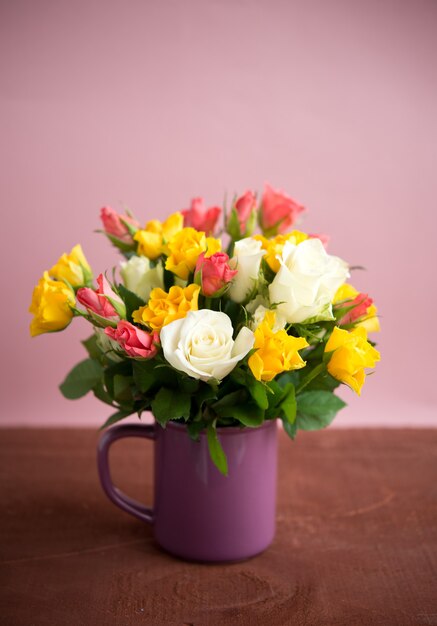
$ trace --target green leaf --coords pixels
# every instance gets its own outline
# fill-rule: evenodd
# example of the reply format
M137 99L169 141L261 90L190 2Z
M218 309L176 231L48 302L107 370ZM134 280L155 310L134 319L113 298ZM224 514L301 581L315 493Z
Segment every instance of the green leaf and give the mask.
M115 393L114 384L114 378L116 375L125 376L132 376L132 364L135 361L129 360L126 360L116 363L104 369L104 380L105 386L110 396L114 397Z
M247 383L248 387L247 387L250 394L260 408L264 410L268 408L269 404L267 396L267 392L265 386L260 382L254 379L252 381L248 376Z
M311 345L311 342L318 344L324 340L320 335L321 330L323 330L321 326L316 324L310 326L301 324L294 323L292 326L295 330L298 337L302 337L306 339Z
M97 344L97 336L94 332L89 338L81 342L85 348L90 358L95 360L100 361L101 357L102 357L102 353Z
M133 361L132 368L133 366L133 378L136 386L141 393L145 393L152 387L156 380L155 365L152 360L148 361Z
M211 459L217 468L224 476L228 476L228 468L227 459L217 435L216 426L216 422L215 420L208 425L207 433L207 437L208 447Z
M133 237L139 229L139 228L135 226L123 216L120 216L120 220L122 223L126 228L131 236ZM130 214L129 217L133 217Z
M114 363L110 366L106 368L105 372L113 376L117 374L128 376L132 376L132 364L134 361L129 359L121 361Z
M190 437L192 439L195 441L199 440L200 433L206 428L206 426L205 422L201 420L201 421L192 422L187 425L187 430Z
M329 391L333 392L341 383L330 375L327 371L326 373L319 376L309 383L307 390L322 390Z
M207 383L201 383L199 389L195 394L194 398L198 404L200 404L207 400L215 399L217 396L217 388Z
M121 319L125 319L126 317L126 307L124 303L119 301L119 300L108 295L106 295L106 298L113 307Z
M135 411L129 411L131 412L120 410L110 416L106 421L100 428L99 430L101 430L127 417L133 413Z
M116 286L120 296L124 302L126 307L126 317L128 321L132 321L132 313L136 310L143 306L144 306L145 302L137 295L131 291L126 288L122 283Z
M283 390L283 386L279 385L277 380L273 379L272 381L267 382L267 386L269 387L271 394L270 392L268 397L269 401L269 406L273 405L278 404L277 399L277 397L282 397Z
M112 406L114 406L113 402L113 398L111 398L111 397L104 387L103 384L99 383L93 388L93 392L96 398L97 398L101 401Z
M220 409L229 407L233 407L245 397L246 397L245 389L239 389L225 395L212 405L212 407L215 411L219 411Z
M197 379L191 378L187 376L179 377L178 385L179 383L179 388L182 392L190 394L195 394L199 387L199 382Z
M323 360L325 348L325 343L329 337L325 336L324 341L315 347L311 347L304 349L301 353L302 358L307 362L307 366L301 370L297 371L301 374L305 373L306 369L310 367L319 364Z
M272 380L267 383L267 387L269 391L267 395L268 405L265 415L265 419L270 419L277 418L281 412L280 405L282 401L285 398L287 391L284 392L283 386L286 387L285 383L282 387L278 382L278 380Z
M292 371L284 372L278 376L276 380L277 384L282 388L286 387L287 383L292 383L296 388L298 384L300 379L300 371L304 370L294 370ZM269 385L275 381L270 381ZM302 368L305 369L307 368Z
M285 386L283 391L285 395L284 399L280 402L280 408L284 415L286 421L291 424L295 423L296 417L297 405L296 401L295 392L295 386L291 383L289 383Z
M87 359L80 362L73 368L59 387L62 394L69 399L76 399L85 395L102 380L102 366L96 361L92 359Z
M115 246L121 251L126 253L127 252L131 252L135 250L135 245L132 243L127 243L116 237L106 232L101 230L98 230L94 232L99 232L105 234L107 238L111 241L111 243Z
M204 413L205 402L206 404L208 400L212 401L217 399L217 389L204 382L200 382L198 390L192 395L192 405L191 410L190 417L197 422L201 421Z
M182 418L188 419L190 415L191 400L191 396L185 393L179 392L163 387L162 387L157 394L151 404L151 409L153 414L160 425L164 427L169 420Z
M305 368L304 372L304 376L303 376L299 385L296 390L297 394L301 392L303 388L305 388L311 382L319 376L326 373L326 366L324 363L320 363L312 369L309 369L307 373Z
M259 426L263 423L265 415L265 411L258 406L252 403L248 403L233 407L232 416L246 426L251 427L255 427Z
M346 403L329 391L319 390L305 392L297 396L297 425L299 429L306 430L316 430L328 426L332 421L339 410L346 406Z
M131 388L133 381L132 377L127 377L117 374L116 374L113 381L114 397L117 401L123 404L133 402Z
M173 368L167 365L163 364L157 365L155 360L151 360L150 363L154 365L154 372L155 382L157 386L164 386L168 388L172 388L177 394L179 391L179 373Z
M226 228L227 231L231 237L234 242L242 238L240 227L240 223L236 209L232 208L230 215L227 221Z
M238 384L244 386L246 385L247 375L243 370L239 368L235 368L231 373L230 376L231 380L232 380Z
M283 420L283 426L285 431L288 435L290 438L294 440L296 436L298 430L296 420L293 424L285 420Z
M224 418L229 417L233 417L237 406L241 404L244 405L247 401L247 393L245 389L241 389L227 394L216 402L211 405L211 407L215 413Z

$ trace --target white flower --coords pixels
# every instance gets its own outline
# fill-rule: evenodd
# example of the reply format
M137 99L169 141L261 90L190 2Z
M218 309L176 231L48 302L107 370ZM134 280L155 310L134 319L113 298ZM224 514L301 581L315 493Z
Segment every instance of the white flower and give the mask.
M162 328L160 335L160 339L165 358L175 369L185 372L191 377L205 381L211 378L221 380L232 371L238 362L245 357L252 347L254 342L254 333L246 327L243 327L234 341L232 324L230 318L224 313L204 309L196 311L190 311L185 318L173 321Z
M261 241L248 237L235 242L234 255L230 262L231 267L238 270L237 276L235 276L228 292L230 298L234 301L240 303L248 300L256 288L258 283L261 260L264 254Z
M278 272L269 288L270 302L277 305L277 312L284 315L288 323L297 323L301 322L333 319L332 308L332 301L337 290L345 281L349 275L348 266L345 261L337 257L328 255L320 239L313 238L303 241L297 246L287 242L279 259L281 266Z
M164 284L163 277L163 268L161 263L157 263L155 267L151 267L150 261L147 257L134 255L126 262L121 262L121 273L125 287L137 295L146 302L149 298L152 289L158 287L163 288Z
M275 323L272 328L273 332L276 332L283 329L286 325L287 321L284 315L280 312L274 309L270 309L261 304L256 309L253 314L253 320L252 327L254 331L261 324L264 319L266 312L271 311L275 312Z

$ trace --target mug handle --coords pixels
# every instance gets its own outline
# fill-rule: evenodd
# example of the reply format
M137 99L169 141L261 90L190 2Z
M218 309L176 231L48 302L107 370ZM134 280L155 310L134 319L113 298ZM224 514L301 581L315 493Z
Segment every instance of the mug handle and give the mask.
M155 425L144 425L126 424L116 426L104 432L99 440L97 448L97 460L99 476L102 488L108 497L112 502L123 510L144 522L150 523L154 523L154 514L153 509L142 504L126 495L113 484L109 467L109 449L114 442L120 439L128 437L142 437L155 440Z

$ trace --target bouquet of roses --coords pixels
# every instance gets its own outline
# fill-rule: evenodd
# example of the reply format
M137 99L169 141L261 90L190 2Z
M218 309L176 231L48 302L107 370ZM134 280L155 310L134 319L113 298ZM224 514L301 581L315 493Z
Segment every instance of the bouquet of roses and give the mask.
M45 273L34 290L30 311L34 316L30 328L32 336L64 329L78 315L93 325L93 335L83 342L89 357L76 365L59 388L66 398L76 399L92 391L97 398L115 409L103 428L131 415L151 411L163 429L170 419L187 425L188 434L195 440L206 430L211 459L222 473L227 474L227 462L217 435L217 427L259 427L266 420L281 419L286 432L294 439L298 429L313 430L327 426L345 403L333 393L342 382L359 394L366 378L365 369L374 367L380 357L366 333L380 329L374 301L347 283L350 274L347 262L326 252L327 236L308 234L291 228L305 208L283 193L266 185L260 202L252 191L234 198L228 210L216 206L206 209L202 198L194 198L189 209L170 215L165 221L151 220L143 228L130 212L120 215L108 206L100 210L104 233L123 255L118 274L114 268L111 277L99 274L94 285L93 274L79 244ZM219 233L218 220L224 214L224 230ZM228 238L226 253L218 234Z

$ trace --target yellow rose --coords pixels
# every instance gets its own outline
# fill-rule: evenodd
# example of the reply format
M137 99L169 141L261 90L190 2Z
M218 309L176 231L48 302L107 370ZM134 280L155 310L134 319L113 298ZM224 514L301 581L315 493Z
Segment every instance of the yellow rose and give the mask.
M380 354L367 340L367 331L362 327L358 327L349 332L336 326L325 347L325 353L332 353L332 354L327 366L328 372L336 379L346 384L359 395L365 380L366 375L363 368L373 368L380 359Z
M345 283L339 287L335 294L333 301L334 304L340 302L350 299L354 299L359 293L351 284Z
M132 315L134 322L145 325L154 330L160 331L162 327L175 320L180 319L185 317L188 311L193 310L198 310L198 298L200 290L200 286L192 284L184 288L177 286L172 286L168 293L160 288L156 288L151 291L148 304L134 311Z
M377 307L373 304L367 308L367 316L359 321L358 326L364 327L367 332L380 332L380 324L379 319L377 315Z
M337 291L333 300L333 305L343 301L347 307L347 301L351 300L350 304L356 304L356 306L347 313L340 321L340 325L354 323L358 326L365 328L367 332L380 332L380 324L377 315L377 307L373 304L373 300L366 295L359 292L350 284L343 284Z
M258 350L248 359L248 364L256 380L270 381L281 372L303 368L306 364L297 351L309 346L307 342L304 338L289 336L284 329L274 332L273 330L275 323L275 313L269 310L265 315L264 319L255 331L255 341L253 347Z
M43 276L39 281L33 292L31 304L29 310L34 316L30 326L30 333L32 337L43 333L57 331L61 330L68 326L73 316L73 312L70 307L75 305L75 298L73 290L62 281L51 280L48 272L44 272Z
M181 213L177 212L169 216L162 224L159 220L152 220L147 223L145 229L138 230L134 236L134 240L138 242L137 254L145 256L152 260L156 259L163 254L168 254L167 242L179 231L183 228L183 217Z
M168 243L168 247L170 254L166 262L165 268L170 271L183 280L187 280L190 274L194 271L198 258L203 251L206 258L221 250L221 244L220 240L210 237L206 237L205 233L190 227L186 227L173 236Z
M277 257L282 255L283 248L286 242L289 241L293 244L297 245L308 238L308 235L298 230L294 230L286 235L278 235L270 239L261 235L255 235L254 238L260 241L265 252L264 258L271 269L276 273L280 270L280 263Z
M92 271L84 255L80 244L74 246L69 254L64 253L48 273L53 278L60 281L65 280L74 287L79 287L89 284L92 279Z

